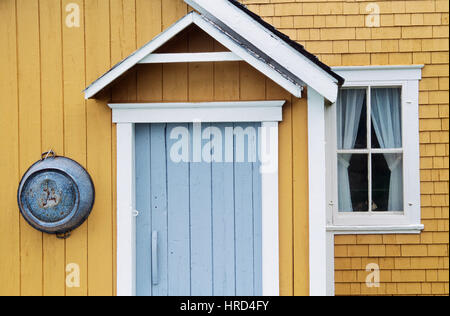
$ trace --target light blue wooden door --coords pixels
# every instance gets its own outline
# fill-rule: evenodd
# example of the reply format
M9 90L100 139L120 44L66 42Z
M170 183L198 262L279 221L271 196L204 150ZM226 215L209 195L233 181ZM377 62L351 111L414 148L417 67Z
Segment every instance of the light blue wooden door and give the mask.
M262 294L261 197L261 175L259 171L258 146L259 124L220 124L188 124L136 124L136 201L139 214L137 218L137 294L145 296L212 296L249 296Z

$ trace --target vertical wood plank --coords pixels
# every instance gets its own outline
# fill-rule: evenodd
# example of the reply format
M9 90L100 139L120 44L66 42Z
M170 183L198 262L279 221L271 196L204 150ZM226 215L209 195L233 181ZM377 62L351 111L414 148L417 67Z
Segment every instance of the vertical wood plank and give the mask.
M171 155L173 145L181 140L181 137L189 137L186 133L181 136L178 132L188 131L189 124L169 124L167 127L166 140L167 138L167 170L168 202L168 231L169 235L168 246L168 269L169 273L168 284L168 294L171 296L186 296L190 295L190 287L191 283L190 272L190 211L189 207L190 203L189 188L189 162L183 161L175 162L173 152ZM172 130L174 132L173 136L178 138L171 139Z
M263 275L262 268L262 175L260 171L261 163L258 158L256 161L252 163L253 183L252 182L253 192L252 196L253 202L253 256L254 282L253 286L254 290L253 294L256 296L263 296L262 287L263 289L262 280ZM259 138L260 140L259 130L261 126L261 123L253 123L252 125L257 133L254 142L252 145L255 149L255 153L259 153L260 149Z
M191 295L196 296L211 296L213 286L212 277L213 273L212 268L212 241L211 196L211 163L205 162L198 162L195 158L190 164L190 201L191 257ZM200 126L196 124L189 125L194 144L192 145L194 158L197 154L198 147L195 143L201 144L201 149L210 140L204 140L200 141L201 136L198 134L203 134L204 130L211 125L206 123ZM207 158L211 153L205 153L204 157Z
M111 66L112 66L124 59L136 50L136 44L137 40L136 31L136 0L110 0L111 11L110 15L111 23Z
M162 30L164 30L180 19L185 15L187 14L187 5L183 2L185 1L173 0L163 0L162 3Z
M245 135L244 131L248 128L252 128L251 124L246 123L235 124L235 128L243 128L243 132L235 136L234 146L235 152L234 166L235 208L235 254L236 276L236 295L241 296L246 296L253 295L254 288L253 235L253 194L253 165L249 160L248 151L255 143L255 139L256 135ZM244 151L245 161L240 160L238 153Z
M219 63L215 63L214 68L214 92L216 101L235 101L239 100L240 83L239 68L239 62L223 62Z
M142 46L151 40L162 31L162 2L166 2L166 0L136 0L136 26L137 48Z
M111 33L110 37L111 47L111 68L136 50L136 33L135 0L111 0L110 7L110 25ZM137 77L136 69L131 69L118 80L114 84L111 89L113 102L122 102L137 101L137 85L136 83Z
M255 100L264 100L266 92L265 83L266 80L264 75L257 71L250 65L244 62L240 62L240 101Z
M292 132L292 112L291 97L289 93L272 81L267 78L267 98L273 100L288 100L283 108L283 120L279 125L279 210L280 266L280 295L285 296L293 296L294 265L293 258L293 204L292 200L293 194L293 185Z
M24 174L30 165L39 159L41 151L41 122L40 63L39 40L39 9L37 0L17 0L18 67L19 77L19 129L20 173ZM42 295L43 288L42 281L42 234L30 227L22 217L21 220L21 295Z
M136 207L139 213L136 222L136 261L137 265L136 270L137 277L136 282L136 293L140 296L148 296L152 295L151 265L151 243L152 223L151 219L152 215L151 211L151 174L150 169L151 163L150 154L151 150L150 133L150 124L137 124L135 128L136 145Z
M63 87L64 109L64 149L65 155L75 160L85 167L87 163L86 116L86 104L82 93L80 93L85 87L85 51L84 20L84 0L62 0L61 17L63 25L62 30L63 64ZM66 288L66 295L71 296L83 296L88 294L88 285L87 278L88 274L87 265L87 222L86 222L76 230L72 232L72 237L66 240L66 264L77 264L80 269L80 287L76 287ZM80 9L80 27L68 27L66 23L66 18L68 14L66 11L67 6L72 3L77 5Z
M168 255L167 251L168 249L167 242L168 238L167 223L168 218L167 207L167 192L166 146L166 124L151 124L151 200L152 226L152 232L155 231L158 233L157 257L159 275L157 280L151 280L158 283L153 285L153 296L167 296L168 292Z
M234 258L235 248L235 242L234 238L235 234L234 199L234 166L233 161L224 161L222 162L214 162L212 165L212 207L213 229L213 249L214 295L219 296L235 296L235 262ZM225 149L227 145L225 137L226 133L226 127L232 127L233 123L223 123L213 125L220 129L222 137L223 157L225 157ZM233 146L232 139L229 146Z
M107 98L105 94L100 94L96 100L88 100L87 105L87 166L96 187L96 202L88 222L88 295L113 295L113 269L112 240L113 236L112 225L112 202L111 198L112 180L111 142L112 138L111 125L111 112L106 104ZM87 82L92 82L110 68L110 20L109 16L110 8L109 1L91 0L85 2L86 46L86 74Z
M163 64L163 85L162 89L164 101L171 101L175 102L180 101L184 101L188 100L189 96L189 81L188 83L189 71L188 64L184 63L177 64ZM177 43L173 47L174 52L186 51L188 47L188 42L187 38L184 40L182 40Z
M189 63L189 98L191 102L203 102L212 100L214 95L214 63ZM190 53L209 51L213 51L214 47L214 41L206 33L190 32L188 40L188 49Z
M299 296L309 296L309 234L308 191L308 146L307 97L305 92L305 96L301 99L292 98L292 102L293 106L292 110L293 142L293 196L294 218L293 222L294 228L294 295Z
M0 135L8 135L8 137L0 137L0 146L7 149L0 157L0 173L4 179L8 179L15 184L19 182L19 156L18 121L17 64L16 11L15 0L10 0L0 1L0 37L2 41L2 47L0 51L0 95L2 95L2 102L0 106ZM2 216L0 222L0 252L2 256L0 263L0 284L5 285L0 287L0 296L15 296L20 295L20 266L20 235L19 214L16 199L16 187L8 181L0 181L0 207Z
M137 70L137 96L139 102L159 102L163 100L163 64L143 64L141 65L137 65L136 72Z
M40 0L39 4L40 22L41 75L42 111L42 152L52 149L59 154L64 154L64 132L62 84L62 71L61 16L61 2L58 0ZM47 296L63 296L65 293L65 241L60 239L55 238L55 236L44 234L43 237L43 294Z

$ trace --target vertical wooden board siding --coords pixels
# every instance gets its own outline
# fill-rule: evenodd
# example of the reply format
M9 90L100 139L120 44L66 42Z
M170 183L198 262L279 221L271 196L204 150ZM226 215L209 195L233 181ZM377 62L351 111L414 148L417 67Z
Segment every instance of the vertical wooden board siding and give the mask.
M183 2L185 1L173 0L162 0L162 30L164 30L180 19L185 15L187 14L187 5Z
M239 62L240 70L240 100L244 101L247 100L264 100L266 97L266 89L265 82L266 80L264 75L257 71L248 64L244 62Z
M62 90L62 57L61 34L61 9L59 0L40 0L39 4L40 22L41 91L42 97L42 152L52 149L59 154L64 154L64 138ZM43 234L43 294L49 296L61 296L65 295L65 241L60 239L54 238L56 236Z
M16 204L16 186L10 184L19 182L19 155L18 122L17 69L16 8L14 0L0 1L0 37L2 41L2 47L0 51L0 94L2 98L0 105L0 135L9 135L0 137L0 146L7 149L0 157L0 173L3 179L7 179L11 181L0 181L0 252L2 256L0 263L0 285L0 296L15 295L20 295L20 236L19 215Z
M137 37L136 36L136 0L110 0L111 11L110 15L111 23L111 64L112 66L129 56L130 54L136 50Z
M24 174L30 165L40 158L41 148L41 114L40 73L39 30L39 9L37 0L17 0L17 7L18 64L19 80L19 139L20 175ZM43 286L42 281L42 234L29 226L23 218L21 218L21 295L42 295Z
M112 251L113 229L111 191L113 187L112 180L111 112L106 106L107 96L100 94L97 100L88 100L87 105L87 166L96 187L96 202L88 222L88 295L113 295L113 260ZM109 16L110 8L108 1L92 0L85 2L86 46L86 80L90 83L110 68L110 20Z
M239 68L239 63L235 62L223 62L221 63L215 63L214 68L214 92L216 101L234 101L239 100L240 75Z
M141 214L137 217L138 238L137 245L138 295L152 294L156 296L161 295L235 295L237 291L243 295L260 295L262 287L261 256L261 199L259 163L208 162L212 154L204 147L215 135L208 132L210 126L224 131L231 124L203 124L203 141L195 146L203 145L203 162L197 162L183 162L179 163L174 160L173 145L180 140L179 130L189 128L193 136L193 124L139 124L136 130L136 152L143 157L137 160L136 171L138 208ZM158 263L159 277L150 276L152 268L151 260L153 255L150 237L155 230L158 234L157 259ZM256 133L246 142L244 150L256 148ZM251 123L238 126L257 128L259 124ZM238 171L238 179L235 183L235 167ZM235 203L233 197L238 195L240 199ZM238 270L242 271L242 275L235 275ZM201 130L194 133L199 137ZM146 213L151 204L151 212ZM158 282L151 285L150 280ZM223 138L222 144L227 145ZM242 251L235 251L238 247Z
M165 0L136 0L136 29L137 47L141 47L152 39L162 31L162 2L165 2Z
M138 100L141 101L151 102L160 101L163 99L163 68L162 64L146 64L142 65L139 65L136 70L137 72L137 90Z
M167 207L167 184L166 161L166 128L165 124L153 124L150 126L151 152L151 168L150 172L151 176L151 198L152 230L150 234L156 231L158 235L157 254L158 267L159 273L158 279L153 281L159 283L153 285L153 296L166 296L168 292L168 276L167 269L168 263L167 251L168 247L167 242L168 238L167 223L168 218Z
M168 232L171 237L168 243L168 271L171 271L168 280L168 295L173 296L183 296L190 295L191 291L190 285L191 283L191 268L190 264L191 260L190 253L190 207L189 162L174 162L172 150L174 144L180 141L181 136L178 132L182 129L188 130L189 124L167 124L166 138L167 146L166 150L167 160L168 220Z
M280 295L285 296L289 296L293 295L294 258L293 257L293 204L292 200L293 196L293 164L292 105L290 94L271 80L266 79L267 89L267 98L275 100L288 100L283 107L283 120L279 125L279 222L280 280Z
M234 165L232 161L225 161L221 162L214 162L212 165L212 199L213 245L213 279L214 281L213 294L217 296L231 296L235 295L235 262L234 258L235 248L235 230L234 225L235 221L234 210ZM214 125L220 129L222 137L222 144L226 147L226 127L230 127L230 124L224 123ZM222 156L225 157L225 152Z
M192 143L191 147L193 152L189 170L190 176L190 225L191 247L191 295L196 296L209 296L213 294L212 287L212 277L213 273L212 268L212 241L211 186L211 163L203 162L203 157L210 159L210 153L202 152L201 163L196 157L198 152L209 141L202 138L202 142L197 144L195 140L199 138L210 125L207 123L202 123L201 128L195 124L190 125L190 135L192 135Z
M175 102L180 101L185 101L189 99L189 84L188 80L189 74L189 68L188 64L184 63L180 63L178 64L164 64L163 67L162 82L163 100ZM181 40L172 47L175 52L187 50L188 46L188 42L187 37L185 40Z
M151 191L150 180L151 174L150 169L151 165L150 152L151 148L150 135L150 125L146 124L137 124L135 128L136 148L136 208L139 212L138 217L140 219L136 221L136 240L139 240L139 248L136 253L136 263L137 261L136 274L139 276L136 281L136 290L139 295L148 296L152 295L151 265L149 268L151 261L151 233L152 228L151 211ZM148 187L148 190L143 189Z
M191 102L199 102L212 100L214 95L214 67L213 63L189 63L189 98ZM188 44L188 50L193 53L206 50L213 51L214 45L214 41L205 33L199 33L205 36L198 36L197 32L189 33Z
M305 296L309 295L309 230L308 195L308 145L307 99L306 92L302 99L292 98L293 110L292 108L293 144L293 203L294 217L293 221L294 229L294 295L298 295Z
M179 64L165 64L163 67L163 100L166 101L176 102L180 102L188 100L188 65L183 63Z
M79 93L85 88L85 48L84 25L84 2L81 0L62 0L61 17L63 23L62 32L63 62L63 87L64 109L64 149L65 155L75 160L85 167L87 163L86 124L86 104L82 94ZM80 270L80 287L66 287L66 295L73 296L88 295L88 284L87 279L88 275L87 264L87 222L86 222L76 230L72 232L72 237L66 240L66 264L77 264ZM81 10L80 15L80 27L68 28L65 20L67 15L66 8L71 3L78 5Z

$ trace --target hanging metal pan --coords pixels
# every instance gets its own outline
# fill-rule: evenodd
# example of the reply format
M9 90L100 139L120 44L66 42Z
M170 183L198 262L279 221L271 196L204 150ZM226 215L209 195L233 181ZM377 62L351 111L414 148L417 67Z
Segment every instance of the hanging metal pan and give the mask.
M30 225L41 232L66 236L72 231L81 225L87 219L91 212L95 198L95 189L91 178L87 172L81 165L69 158L57 156L52 152L42 154L42 159L38 161L30 167L21 180L18 191L18 202L21 214Z

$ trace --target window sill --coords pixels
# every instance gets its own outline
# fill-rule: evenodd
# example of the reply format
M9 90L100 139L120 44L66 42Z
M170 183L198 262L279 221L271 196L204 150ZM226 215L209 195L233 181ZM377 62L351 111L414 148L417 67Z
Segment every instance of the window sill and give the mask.
M424 225L419 224L417 225L412 225L390 226L327 226L327 232L331 232L338 235L361 234L420 234L424 229Z

